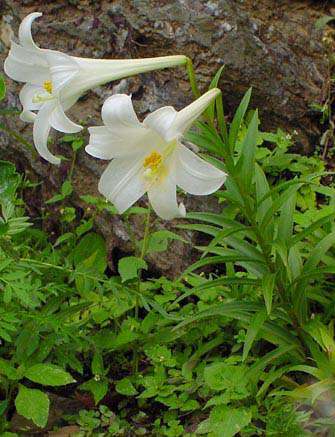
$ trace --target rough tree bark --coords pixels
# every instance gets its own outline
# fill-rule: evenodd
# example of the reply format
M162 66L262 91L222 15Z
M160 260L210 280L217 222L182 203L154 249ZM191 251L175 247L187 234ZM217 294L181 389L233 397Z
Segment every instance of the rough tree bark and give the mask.
M271 130L278 127L299 132L300 150L310 150L314 139L319 133L317 120L313 119L309 104L322 100L328 75L321 33L315 29L314 23L324 12L322 2L297 0L132 0L100 1L78 0L50 2L40 1L0 1L1 14L0 31L0 61L5 59L12 35L16 34L21 17L33 11L40 11L44 14L34 25L36 40L41 46L64 51L78 56L114 58L158 56L181 53L193 58L201 88L205 89L214 73L222 64L226 65L221 83L227 114L233 110L248 87L253 86L253 106L259 106L263 128ZM179 109L193 99L184 69L157 72L123 80L94 90L72 109L73 118L85 121L88 125L100 123L99 113L103 100L114 92L132 93L136 108L141 115L168 103ZM65 162L60 168L52 167L36 157L26 148L4 132L0 132L0 158L14 160L21 169L43 181L38 198L30 199L31 208L41 208L45 199L51 197L59 187L69 167ZM96 192L97 180L105 164L80 153L74 175L75 203L82 206L78 195ZM114 252L114 259L118 250L125 252L130 250L128 233L120 218L100 215L97 222ZM169 254L153 258L153 266L159 271L172 275L177 274L192 257L192 247L175 242ZM10 129L16 129L31 142L31 126L26 126L15 118L7 117L1 121ZM3 106L19 107L18 96L19 86L8 79L8 97ZM193 199L187 199L187 206L194 209L215 208L215 201ZM65 145L56 144L52 147L63 155L69 155ZM141 224L137 223L134 228L140 233ZM159 222L158 227L171 226Z

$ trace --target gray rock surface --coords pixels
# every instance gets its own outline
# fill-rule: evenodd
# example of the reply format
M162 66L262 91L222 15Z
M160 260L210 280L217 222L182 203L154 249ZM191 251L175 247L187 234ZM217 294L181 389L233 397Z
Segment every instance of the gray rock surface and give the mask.
M301 150L310 150L313 146L313 137L318 134L318 122L311 116L310 103L322 101L327 73L325 54L321 41L323 35L313 27L316 19L323 14L319 2L296 0L131 0L100 1L76 0L49 2L24 0L0 1L0 66L5 58L12 35L16 34L20 20L29 12L40 11L44 14L34 25L36 41L43 47L65 51L70 54L85 57L126 58L159 56L178 53L187 55L193 59L201 88L205 90L217 69L225 63L225 69L220 85L223 93L227 115L231 113L248 87L254 87L252 105L259 107L264 129L284 128L298 131ZM92 91L72 109L73 119L82 120L88 125L100 124L100 111L103 100L115 92L132 93L137 111L142 115L169 103L178 109L190 102L192 98L185 70L179 68L174 70L165 70L123 80ZM0 158L15 160L20 167L42 179L41 198L51 198L64 179L69 164L55 168L34 157L29 150L0 131ZM74 174L75 194L96 193L97 180L105 164L81 153ZM155 267L166 274L177 275L193 256L192 247L178 242L172 244L172 252L152 260ZM117 217L100 217L97 222L108 238L110 247L126 252L130 250L129 237L122 221ZM18 131L31 142L31 128L11 116L2 121L8 128ZM187 207L196 209L216 208L214 199L187 199ZM18 91L20 86L8 80L8 97L5 106L18 107ZM65 145L53 145L62 155L69 155ZM141 224L134 228L141 235ZM38 198L36 209L43 205ZM158 223L159 228L172 225ZM75 195L74 203L82 204Z

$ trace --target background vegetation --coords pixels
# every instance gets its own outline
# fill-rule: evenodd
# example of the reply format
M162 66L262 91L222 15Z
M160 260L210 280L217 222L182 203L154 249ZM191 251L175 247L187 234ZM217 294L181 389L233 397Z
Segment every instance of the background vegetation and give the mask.
M294 135L278 129L276 133L262 132L257 110L249 109L250 89L245 95L230 123L226 124L221 97L208 110L204 119L188 133L188 140L199 147L204 156L230 175L223 189L215 194L220 206L219 213L191 212L176 227L203 234L202 245L197 246L199 260L173 280L153 274L146 260L148 255L166 250L171 239L183 239L177 231L152 231L153 217L149 208L133 207L126 214L126 218L136 214L143 223L143 239L133 238L133 253L118 260L118 276L110 272L105 241L95 230L95 217L101 210L115 215L114 207L98 197L81 196L87 207L82 215L71 206L71 168L58 194L49 199L41 217L30 219L25 199L35 194L36 184L19 174L10 162L0 161L0 339L0 428L3 436L27 435L59 428L60 435L97 436L121 435L198 436L299 436L333 432L335 353L334 329L335 217L334 179L325 159L331 151L332 143L327 140L327 154L321 148L312 157L294 153ZM61 214L59 229L51 234L42 228L55 205ZM63 139L75 153L85 144L81 137L67 135ZM210 85L215 87L220 77L220 70ZM0 97L5 97L5 87L1 80Z

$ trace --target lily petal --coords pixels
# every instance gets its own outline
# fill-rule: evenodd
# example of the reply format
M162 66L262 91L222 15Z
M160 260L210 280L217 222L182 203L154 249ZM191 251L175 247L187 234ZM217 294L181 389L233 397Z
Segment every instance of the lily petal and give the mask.
M47 50L45 53L45 57L48 63L50 69L50 73L53 87L53 92L57 92L67 84L78 74L80 69L79 66L73 57L60 52L51 50Z
M180 144L179 144L176 151L176 184L185 191L193 195L207 195L212 193L219 189L226 179L226 174L211 164L202 159L186 147Z
M47 143L48 137L50 130L51 126L49 120L50 117L55 108L56 103L53 101L51 102L45 103L36 116L33 128L33 133L34 143L37 150L40 155L45 159L51 163L56 165L60 164L60 159L55 156L48 150Z
M146 151L145 143L146 133L138 129L131 128L127 130L125 129L115 133L105 126L95 127L89 128L90 137L89 142L85 149L88 154L100 159L110 159L131 156L142 151L144 155Z
M12 42L9 54L4 63L4 70L6 74L14 80L21 82L28 82L32 84L40 85L46 80L50 79L49 69L45 59L43 58L43 54L35 51L24 48L18 45L14 42Z
M23 107L23 111L30 110L37 110L41 109L42 103L36 103L33 101L35 96L38 95L42 95L46 94L46 91L40 86L27 83L27 84L24 85L20 91L19 96L20 101Z
M37 115L35 113L28 110L26 111L22 111L20 115L20 118L23 122L32 123L35 121Z
M78 132L82 130L82 126L79 125L71 121L66 115L60 103L59 102L51 114L49 120L50 125L55 129L61 132L66 133L74 133Z
M153 184L148 190L148 195L150 203L152 207L158 216L165 220L170 220L174 218L186 216L185 215L186 212L183 204L178 205L177 201L176 188L176 184L174 176L174 171L170 167L168 176L163 178L161 182L157 184Z
M133 107L131 97L125 94L116 94L106 99L104 103L102 109L102 119L105 125L113 128L114 127L141 127L141 124L138 119Z
M174 108L170 106L159 108L159 109L151 113L144 119L143 124L154 131L155 131L164 139L170 136L170 130L173 123L178 113Z
M173 121L165 138L168 142L184 134L191 126L194 122L204 111L209 105L221 92L219 89L215 88L210 90L186 107L177 113L177 114Z
M145 193L146 189L145 184L145 180L143 176L143 156L137 156L137 159L131 158L118 158L113 160L107 167L100 179L98 188L100 193L102 194L114 204L120 214L127 210L131 206Z
M43 14L39 12L35 12L26 16L22 21L19 28L19 37L20 43L23 47L35 49L40 50L36 45L32 37L31 31L31 27L34 20L39 17Z
M105 102L102 108L102 117L106 126L89 128L90 136L89 143L85 150L91 155L97 158L104 159L109 159L129 156L138 153L148 151L148 144L157 142L157 138L152 138L153 134L140 123L133 108L130 96L122 94L117 94L108 98Z

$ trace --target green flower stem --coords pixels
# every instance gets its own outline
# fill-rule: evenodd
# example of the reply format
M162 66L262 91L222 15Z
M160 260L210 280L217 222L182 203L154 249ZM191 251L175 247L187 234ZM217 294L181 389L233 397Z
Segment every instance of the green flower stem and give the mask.
M146 254L149 240L150 232L150 225L151 207L149 203L145 222L145 226L143 240L141 250L140 259L143 260ZM137 290L135 306L135 313L134 315L137 322L139 321L139 316L140 296L141 274L141 268L138 273ZM133 368L135 373L139 372L138 371L139 363L139 358L137 348L135 348L133 358Z
M151 207L152 206L148 205L148 209L146 218L144 234L141 252L140 258L143 260L146 254L148 243L150 227L150 223Z

